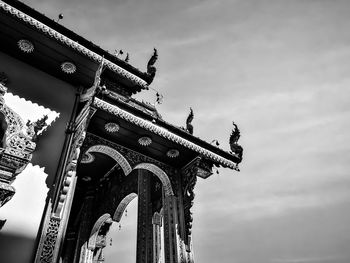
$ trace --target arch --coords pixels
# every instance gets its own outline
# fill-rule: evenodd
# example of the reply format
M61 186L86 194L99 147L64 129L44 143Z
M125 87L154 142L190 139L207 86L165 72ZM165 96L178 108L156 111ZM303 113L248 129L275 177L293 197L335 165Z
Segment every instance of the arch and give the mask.
M100 229L105 223L112 223L111 217L110 214L106 213L107 214L102 215L95 223L90 234L90 237L88 241L88 249L93 250L95 249L97 237Z
M174 195L170 180L166 173L160 168L157 166L153 164L149 163L140 163L133 168L133 170L139 169L143 169L147 170L151 172L159 178L163 185L163 187L166 196L170 196Z
M128 175L132 170L132 169L128 161L116 150L108 146L104 145L95 145L93 146L92 146L87 150L85 154L87 154L91 152L95 152L102 153L109 156L110 157L116 161L120 166L124 172L125 175Z
M137 197L137 194L135 193L130 193L130 194L123 198L121 202L119 204L113 216L113 221L120 222L122 216L125 210L128 205L133 199Z

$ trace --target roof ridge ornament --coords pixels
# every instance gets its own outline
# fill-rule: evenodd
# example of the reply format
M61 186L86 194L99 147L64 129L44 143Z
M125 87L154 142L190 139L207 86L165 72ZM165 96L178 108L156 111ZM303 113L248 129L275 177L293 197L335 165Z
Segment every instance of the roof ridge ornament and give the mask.
M106 88L100 87L101 80L101 76L104 70L104 57L102 57L102 59L95 73L94 84L81 95L80 100L82 102L88 101L90 99L96 94L96 89L98 89L102 90Z
M194 115L193 110L190 106L190 112L187 118L186 123L186 131L188 131L192 136L193 134L193 127L192 122L194 118Z
M147 84L151 84L155 76L157 70L155 66L154 65L158 58L158 53L156 48L154 48L154 51L152 56L149 60L147 64L147 74L149 75L150 79L147 83Z
M241 162L242 161L243 149L238 143L238 141L240 137L240 131L238 127L235 123L236 122L232 122L233 124L233 129L230 136L229 141L230 148L231 150L231 154L237 154L240 160L237 164Z

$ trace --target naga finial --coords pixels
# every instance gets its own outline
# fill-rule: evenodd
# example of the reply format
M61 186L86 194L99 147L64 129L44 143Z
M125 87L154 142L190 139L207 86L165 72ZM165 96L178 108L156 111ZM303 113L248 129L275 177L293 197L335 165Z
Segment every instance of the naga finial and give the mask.
M193 134L193 125L191 124L194 118L194 116L192 108L190 108L190 112L187 118L186 123L186 130L191 134Z
M158 58L158 53L156 48L154 48L154 51L152 56L148 62L147 65L147 73L150 77L150 81L149 79L148 84L150 84L153 80L155 76L156 72L156 67L154 65Z
M239 161L240 163L242 159L243 149L238 143L238 141L240 137L240 131L237 125L233 122L233 129L230 136L229 141L231 152L231 153L236 154L237 154L240 159L240 161Z

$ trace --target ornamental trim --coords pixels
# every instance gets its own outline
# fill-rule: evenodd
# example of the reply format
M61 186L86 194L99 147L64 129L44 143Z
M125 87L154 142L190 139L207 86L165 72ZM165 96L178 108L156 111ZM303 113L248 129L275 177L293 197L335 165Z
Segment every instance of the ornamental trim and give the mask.
M0 8L6 12L14 16L52 38L71 48L95 61L99 63L104 59L104 63L109 69L118 74L135 83L145 89L148 89L148 85L147 82L112 62L106 59L75 41L67 37L39 21L19 10L0 0Z
M115 105L106 102L98 98L95 98L93 105L97 108L108 112L142 128L180 145L196 152L208 159L212 160L220 164L224 167L227 167L236 170L238 169L237 164L227 159L222 157L215 153L185 139L173 133L168 130L153 123L151 121L145 120L130 113L122 109Z
M122 199L122 200L119 204L113 216L113 220L119 223L126 208L133 199L137 197L137 194L135 193L130 193Z
M133 170L140 169L148 170L149 171L159 178L159 179L162 183L164 191L166 196L172 196L174 195L170 180L168 176L162 169L155 165L150 163L140 163L133 168Z
M102 153L110 157L116 161L119 164L123 171L125 175L128 175L132 170L132 169L128 161L116 150L108 146L104 145L93 145L85 152L88 153L94 152L101 153Z

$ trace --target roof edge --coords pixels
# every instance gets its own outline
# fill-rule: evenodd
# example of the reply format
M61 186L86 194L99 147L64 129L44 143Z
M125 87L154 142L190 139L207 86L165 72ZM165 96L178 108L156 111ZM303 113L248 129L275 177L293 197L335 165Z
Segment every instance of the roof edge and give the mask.
M116 106L109 103L98 98L94 98L93 106L97 108L108 112L123 119L140 127L158 135L164 138L174 142L183 146L220 165L226 167L239 171L238 167L236 163L218 154L211 151L175 134L167 129L159 126L148 120L143 119Z
M147 81L132 73L111 61L104 56L113 56L107 52L96 46L94 47L102 51L103 55L97 53L57 31L36 19L9 4L4 1L0 0L0 9L22 21L32 27L33 27L42 32L46 35L71 48L83 55L98 63L104 60L104 65L112 71L121 76L125 78L144 89L148 89ZM51 20L50 19L41 14L33 9L31 9L36 12L36 14L46 18L47 20ZM84 40L84 42L89 42L81 37L77 35L76 36ZM62 26L58 24L56 24L68 31L70 31ZM20 3L28 8L26 5L18 1L15 2Z

